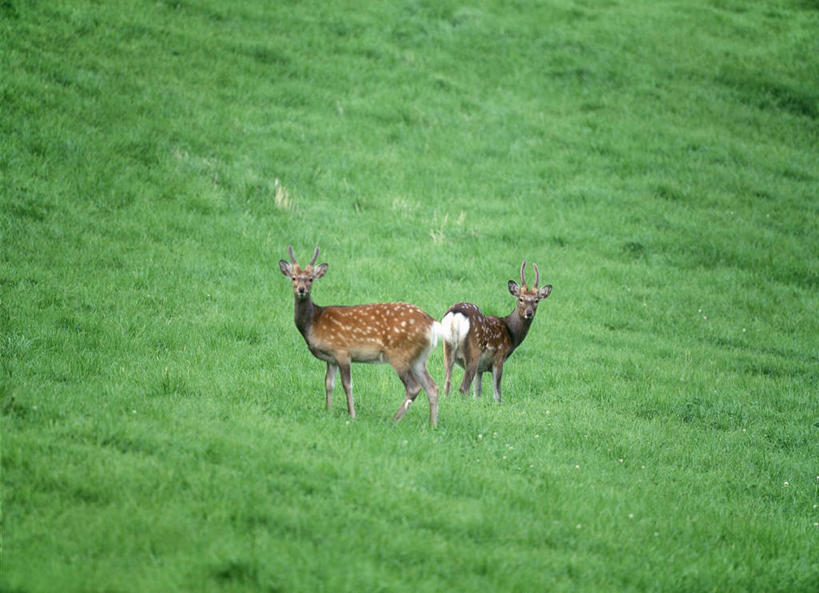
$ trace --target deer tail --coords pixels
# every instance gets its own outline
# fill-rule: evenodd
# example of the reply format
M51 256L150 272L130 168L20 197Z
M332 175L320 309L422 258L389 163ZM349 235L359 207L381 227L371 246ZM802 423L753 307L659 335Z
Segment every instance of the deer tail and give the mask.
M437 347L438 339L444 339L444 333L443 328L440 322L433 320L429 331L430 339L433 348Z

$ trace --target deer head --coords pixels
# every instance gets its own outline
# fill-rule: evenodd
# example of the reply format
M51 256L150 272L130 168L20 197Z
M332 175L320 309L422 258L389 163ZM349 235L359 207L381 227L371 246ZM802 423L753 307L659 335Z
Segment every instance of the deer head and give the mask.
M525 271L526 261L524 260L520 270L521 284L519 285L513 280L508 281L508 288L510 293L517 298L516 313L523 319L530 320L534 318L539 302L549 296L552 286L548 285L538 289L539 277L539 271L537 265L533 264L536 276L533 288L527 287L525 279Z
M315 262L319 253L319 248L316 247L313 257L310 262L305 268L301 268L294 257L292 246L288 248L291 264L284 260L280 260L279 265L281 272L291 280L295 297L299 299L306 299L310 294L313 281L323 276L327 270L328 264L324 263L314 267Z

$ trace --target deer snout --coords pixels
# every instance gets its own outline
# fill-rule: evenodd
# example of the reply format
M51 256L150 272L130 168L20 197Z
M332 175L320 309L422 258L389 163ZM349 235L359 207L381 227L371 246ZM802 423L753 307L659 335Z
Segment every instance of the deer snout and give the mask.
M534 310L531 308L527 308L524 312L524 318L527 319L532 319L534 316Z

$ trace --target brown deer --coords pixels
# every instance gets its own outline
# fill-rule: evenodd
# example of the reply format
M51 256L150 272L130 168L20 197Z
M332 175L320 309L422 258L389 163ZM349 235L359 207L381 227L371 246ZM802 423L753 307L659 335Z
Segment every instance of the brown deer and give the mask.
M395 422L402 418L423 387L429 400L431 425L436 427L439 388L426 369L426 361L429 354L435 347L440 333L440 324L417 306L401 302L351 306L319 306L313 303L311 296L312 282L324 275L328 267L326 263L314 266L320 250L317 246L311 262L303 269L295 260L292 247L288 247L291 262L280 260L279 265L282 273L292 281L295 304L295 324L304 338L311 353L317 358L327 362L325 382L326 394L326 408L330 410L337 371L340 370L350 416L355 417L352 389L351 362L390 363L405 386L407 396L394 417Z
M514 312L502 318L484 315L476 305L469 303L458 303L449 308L442 321L444 358L446 373L444 393L449 396L453 362L466 370L459 391L465 395L473 383L474 397L481 397L482 373L491 370L493 378L494 398L496 402L501 403L501 380L504 363L525 338L533 321L539 302L549 296L552 286L547 285L538 289L539 273L537 265L533 264L536 276L533 288L528 288L525 281L524 272L526 264L525 259L520 269L521 285L511 280L507 283L509 292L518 299Z

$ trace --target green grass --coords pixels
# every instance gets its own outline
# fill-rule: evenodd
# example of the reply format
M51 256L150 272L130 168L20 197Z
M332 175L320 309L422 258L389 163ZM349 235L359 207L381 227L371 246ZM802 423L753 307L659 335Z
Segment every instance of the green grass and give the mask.
M815 591L819 586L819 236L817 232L819 184L819 7L811 1L625 1L323 3L319 2L31 2L4 0L0 5L0 423L2 431L2 546L0 592L301 591ZM523 345L506 365L503 405L454 395L441 400L438 429L429 428L423 395L399 425L389 422L404 393L388 366L353 366L358 418L349 422L339 385L333 410L324 412L323 365L310 355L293 323L292 294L277 265L290 244L302 260L319 244L330 271L313 288L319 305L409 300L439 318L454 301L470 300L491 314L507 314L514 304L505 287L525 257L553 287ZM430 357L429 370L443 384L441 348Z

